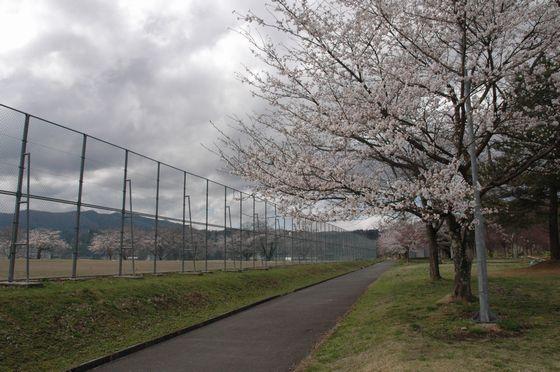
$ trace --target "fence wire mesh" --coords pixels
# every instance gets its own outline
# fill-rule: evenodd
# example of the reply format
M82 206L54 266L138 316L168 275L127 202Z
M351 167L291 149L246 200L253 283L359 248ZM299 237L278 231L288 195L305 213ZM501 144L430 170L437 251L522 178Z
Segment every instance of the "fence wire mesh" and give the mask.
M375 242L361 234L346 231L331 224L281 215L273 202L202 177L103 140L0 104L0 277L10 281L34 278L112 275L135 275L143 273L186 272L218 270L237 270L290 264L363 259L376 257Z

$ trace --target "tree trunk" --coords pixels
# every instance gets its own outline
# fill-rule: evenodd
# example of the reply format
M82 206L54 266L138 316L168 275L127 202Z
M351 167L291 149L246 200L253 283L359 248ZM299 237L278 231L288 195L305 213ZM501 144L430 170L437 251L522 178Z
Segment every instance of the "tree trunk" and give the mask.
M437 238L437 231L434 227L431 222L425 223L426 229L426 234L428 239L429 249L430 274L430 280L437 280L441 279L439 268L439 260Z
M453 299L455 300L468 302L473 299L471 287L471 274L472 258L469 254L466 239L462 233L462 229L453 216L446 218L448 225L451 243L451 247L453 252L453 257L455 273L454 280Z
M560 260L560 246L559 239L558 216L558 186L553 180L549 186L550 195L549 216L549 236L550 256L551 260Z
M42 249L37 248L36 258L38 259L42 259L41 258Z

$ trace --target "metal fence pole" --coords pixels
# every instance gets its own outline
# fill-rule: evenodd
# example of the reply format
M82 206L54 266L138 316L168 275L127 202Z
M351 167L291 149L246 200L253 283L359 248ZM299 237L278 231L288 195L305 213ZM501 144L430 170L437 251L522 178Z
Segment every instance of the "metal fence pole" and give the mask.
M122 205L121 216L121 232L120 241L119 256L118 275L121 276L123 267L123 256L124 234L125 226L126 206L127 184L127 177L128 165L129 151L125 149L125 156L123 178Z
M227 271L227 207L228 209L227 202L227 187L224 186L224 271Z
M283 219L283 227L282 238L284 250L284 256L283 260L285 264L286 261L286 255L287 251L286 242L286 220L284 216ZM291 260L291 258L289 259ZM291 261L289 262L291 263Z
M330 237L329 233L330 225L328 224L322 223L323 229L322 235L323 245L323 261L327 261L328 248L328 244L327 242Z
M14 211L12 226L11 242L9 255L9 259L8 282L13 282L15 273L16 250L18 239L18 235L20 212L22 192L23 177L25 164L25 154L27 151L27 142L30 116L26 113L22 137L22 141L21 145L18 178Z
M156 190L156 194L155 217L155 225L154 248L154 256L153 273L156 274L157 270L157 265L158 243L158 236L159 214L159 202L160 180L160 173L161 163L157 161L157 169Z
M343 234L343 239L344 251L345 261L350 261L350 249L348 245L348 241L347 234L345 231Z
M275 266L278 266L278 261L279 249L280 249L278 240L277 229L277 222L279 225L279 221L277 219L277 207L275 203L274 205L274 244L275 250L274 254L275 260Z
M318 263L320 258L320 251L318 243L319 226L317 221L312 222L312 230L313 228L313 223L315 226L315 228L312 234L313 240L313 246L315 250L315 263Z
M26 202L27 200L26 209L26 244L25 242L26 248L26 281L30 281L30 152L26 153L27 159L26 185Z
M293 260L297 260L299 265L299 256L297 252L296 251L296 229L294 220L294 216L292 216L291 219L291 223L290 227L291 231L291 249ZM296 255L298 256L296 259Z
M307 220L302 220L302 242L303 258L304 264L307 264L309 259L311 255L310 248L308 245L308 224Z
M310 246L311 248L311 262L312 264L315 260L315 250L313 233L314 231L313 225L313 221L309 221L309 234L308 234Z
M209 209L208 211L209 206L208 201L209 201L208 197L209 189L209 181L210 180L206 179L206 198L205 211L206 209L205 216L206 220L205 221L205 271L208 272L208 227Z
M74 247L72 261L72 272L71 277L76 279L77 271L77 263L79 252L80 230L80 221L81 213L82 197L83 183L85 160L87 139L87 135L83 133L83 138L81 154L79 181L76 215L75 238Z
M342 243L341 234L340 228L336 227L335 226L336 242L338 248L337 252L336 261L342 261L344 252L343 249Z
M187 180L186 172L183 172L183 180L182 203L182 235L181 258L181 272L185 272L185 246L186 242L185 241L186 239L185 234L186 234L185 230L186 218L186 205L185 201L187 196L186 193L186 178Z
M314 246L316 252L315 255L315 263L316 263L320 262L321 256L320 258L321 252L319 241L319 222L317 221L315 221L315 232L313 236Z
M194 239L194 235L192 223L191 201L190 195L187 195L188 202L189 220L189 224L190 240L191 250L193 258L193 271L196 272L196 261L198 250L198 241L195 245Z
M254 194L252 196L252 211L253 211L252 215L253 223L252 222L253 228L253 239L252 243L253 253L253 268L257 267L256 266L256 225L255 221L256 211L256 202Z
M243 252L243 245L244 247L243 240L243 226L242 222L243 216L243 202L242 204L243 198L243 194L244 193L240 192L240 201L239 206L240 204L240 209L239 220L240 218L239 225L239 247L240 267L241 271L243 268L243 261L244 257Z
M268 220L267 201L265 200L265 214L264 218L265 226L265 263L268 268L268 258L269 254L268 249Z
M312 263L317 263L318 261L318 256L316 240L317 225L315 221L310 221L310 235L312 246L313 252L314 252L313 256Z
M298 245L298 261L301 266L301 257L302 249L301 251L302 246L301 241L301 237L303 234L304 233L300 234L301 231L297 231L298 230L300 230L299 226L301 226L301 221L300 223L299 218L296 225L296 230L298 233L297 236L296 241Z
M302 247L304 250L304 254L305 254L304 258L304 262L307 264L309 260L309 256L311 256L311 253L308 244L309 237L309 233L308 231L309 229L307 220L303 220L302 223L302 230L303 242Z
M127 180L128 184L129 205L130 217L129 215L130 227L130 247L131 251L132 269L132 274L134 275L136 274L135 269L135 263L136 257L135 259L134 240L134 236L133 232L134 228L133 223L133 216L132 193L132 181L133 180L129 179Z

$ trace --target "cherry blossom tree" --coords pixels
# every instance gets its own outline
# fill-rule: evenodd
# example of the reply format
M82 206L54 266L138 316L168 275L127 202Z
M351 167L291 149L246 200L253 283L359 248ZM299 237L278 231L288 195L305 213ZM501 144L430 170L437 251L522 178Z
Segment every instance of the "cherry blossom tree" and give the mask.
M70 250L70 246L61 236L61 232L55 230L43 228L37 228L29 230L29 246L32 252L33 250L37 259L41 259L45 252L49 252L57 254L62 254L67 252ZM11 244L11 229L4 229L0 231L0 255L8 256ZM23 233L20 237L19 243L23 246L26 242L25 238L27 237ZM26 255L18 250L17 256L22 257Z
M274 236L266 234L261 231L251 235L246 242L250 246L255 246L255 249L261 256L265 261L271 261L275 255L278 247L278 243Z
M59 253L63 253L70 250L70 245L66 241L61 238L61 232L59 231L43 228L38 228L29 230L29 247L36 252L36 258L41 259L43 252Z
M120 244L121 234L119 230L103 230L94 234L92 239L88 248L91 252L102 256L107 257L108 260L112 260L118 253L120 249ZM129 246L130 239L128 239L128 243L126 240L123 245Z
M245 33L256 56L267 65L262 71L247 69L242 79L267 106L267 110L250 116L247 120L235 119L236 135L223 134L216 149L233 173L254 182L258 191L277 199L287 212L323 219L348 219L375 214L412 213L427 223L445 221L454 254L455 276L453 294L455 299L468 300L472 297L470 282L472 256L469 245L473 219L473 189L468 149L473 140L467 136L467 122L473 122L476 155L482 162L492 152L504 137L523 133L542 124L543 118L510 109L516 78L543 56L550 60L558 59L560 9L554 1L511 0L502 2L421 0L327 0L320 2L273 0L268 18L250 13L243 18L258 29L249 28ZM556 121L555 129L542 139L539 151L519 157L516 162L485 175L478 186L483 195L518 176L560 144L560 132ZM265 35L273 33L282 35L280 43Z
M387 224L381 228L379 241L378 242L378 249L381 254L388 256L394 256L408 260L410 259L410 252L419 248L426 248L428 244L422 225L419 221L414 221L403 219L401 219Z
M0 256L7 257L8 257L10 249L11 241L11 230L6 228L1 230L0 231Z
M385 228L380 231L380 236L378 242L378 254L381 256L385 256L408 257L407 252L407 248L403 245L401 241L402 235L398 229Z

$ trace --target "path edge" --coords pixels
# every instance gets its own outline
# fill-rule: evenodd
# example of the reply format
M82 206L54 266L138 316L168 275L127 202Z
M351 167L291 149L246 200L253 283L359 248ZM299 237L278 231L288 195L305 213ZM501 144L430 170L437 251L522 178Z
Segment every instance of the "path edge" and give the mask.
M172 332L147 341L130 346L115 352L83 363L66 370L69 372L83 372L131 354L151 346L158 344L176 337L190 332L234 315L275 299L306 289L323 283L343 276L348 275L383 262L375 262L347 272L304 286L276 295L270 296L255 302L243 306L217 316L181 329Z
M390 262L388 268L382 273L372 282L365 288L353 304L347 309L345 313L338 317L336 322L334 326L323 334L313 346L309 352L306 357L299 361L297 364L293 365L290 371L297 372L303 372L307 366L309 359L333 334L339 328L341 324L350 314L356 307L358 303L366 294L369 290L378 280L383 275L393 266L393 262L385 260L374 264L386 262Z

